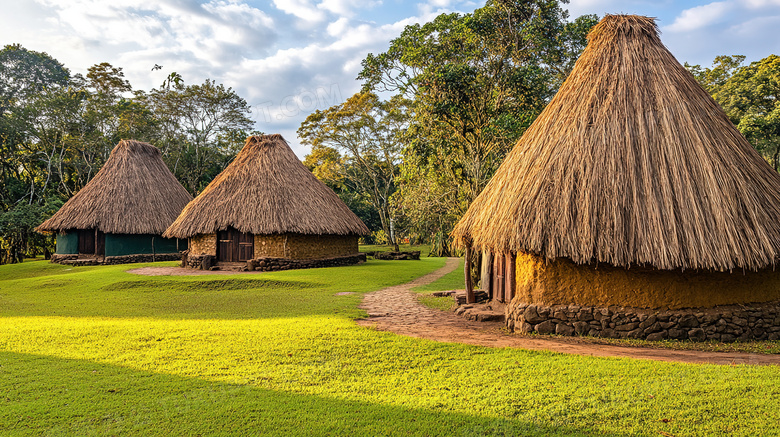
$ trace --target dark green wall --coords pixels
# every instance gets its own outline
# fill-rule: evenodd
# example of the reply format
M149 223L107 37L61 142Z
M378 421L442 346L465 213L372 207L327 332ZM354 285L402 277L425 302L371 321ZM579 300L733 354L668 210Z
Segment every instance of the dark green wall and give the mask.
M68 233L58 233L56 236L56 254L78 254L78 232L72 232Z
M150 235L146 234L142 235L128 234L106 234L105 251L105 256L119 256L139 254L150 254L155 253L159 254L168 253L174 253L187 248L185 239L181 241L177 250L177 239L165 239L157 235Z

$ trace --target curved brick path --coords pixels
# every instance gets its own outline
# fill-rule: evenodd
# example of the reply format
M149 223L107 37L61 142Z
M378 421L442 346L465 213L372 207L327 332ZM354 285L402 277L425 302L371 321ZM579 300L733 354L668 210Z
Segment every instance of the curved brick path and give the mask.
M405 284L386 288L366 295L360 307L368 312L368 317L357 321L358 325L375 327L380 330L392 332L402 335L444 342L454 342L493 347L511 347L534 350L547 350L556 352L605 357L623 357L689 363L780 365L780 355L771 355L729 352L713 352L642 348L597 344L579 341L575 338L543 337L532 337L519 334L509 334L503 330L503 322L480 322L468 321L452 313L428 308L418 302L416 293L410 291L413 287L430 283L457 268L459 258L449 258L443 268Z

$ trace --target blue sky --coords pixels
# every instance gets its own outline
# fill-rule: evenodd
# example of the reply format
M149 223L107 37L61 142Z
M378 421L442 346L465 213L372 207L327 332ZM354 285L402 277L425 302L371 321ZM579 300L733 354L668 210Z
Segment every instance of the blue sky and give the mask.
M5 0L0 20L0 44L19 43L31 50L44 51L62 62L75 73L85 73L89 66L106 61L123 69L134 88L146 90L160 85L170 72L177 71L188 84L202 83L207 77L232 87L251 105L258 130L284 135L301 158L308 151L299 144L294 132L308 113L340 103L359 89L360 83L355 80L362 60L368 52L381 53L406 25L430 20L438 14L448 12L469 12L483 5L484 1L452 0L156 0ZM749 62L780 52L780 0L673 1L627 0L573 0L565 7L573 18L583 14L628 13L657 17L663 41L680 62L710 65L715 56L723 54L744 54ZM156 63L164 67L159 71L150 70Z

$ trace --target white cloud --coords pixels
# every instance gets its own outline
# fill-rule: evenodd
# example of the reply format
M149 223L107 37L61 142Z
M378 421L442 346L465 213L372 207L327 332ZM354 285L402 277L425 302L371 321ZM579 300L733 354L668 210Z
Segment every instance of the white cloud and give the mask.
M349 21L346 17L342 17L337 20L331 23L329 23L326 29L328 34L333 37L338 37L344 34L349 28Z
M318 8L311 2L307 0L273 0L274 6L285 13L292 15L306 22L314 23L324 21L326 17L324 11Z
M356 9L369 9L381 4L381 1L359 0L323 0L317 7L342 17L354 17Z
M721 23L727 18L729 13L734 9L735 4L727 2L714 2L709 4L696 7L684 10L675 20L671 25L664 28L672 32L686 32Z

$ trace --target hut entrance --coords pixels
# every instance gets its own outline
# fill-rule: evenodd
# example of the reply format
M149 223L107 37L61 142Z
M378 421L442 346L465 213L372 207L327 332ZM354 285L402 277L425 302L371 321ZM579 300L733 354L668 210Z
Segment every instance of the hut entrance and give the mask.
M254 236L250 233L243 233L233 228L229 228L223 231L218 231L217 236L218 243L217 246L217 260L224 262L240 262L249 260L254 257Z
M515 294L516 272L515 263L516 257L513 253L503 254L495 254L487 251L483 253L481 275L481 287L487 292L491 299L499 302L510 303Z
M104 255L105 251L105 235L103 232L96 229L90 229L86 230L78 230L78 252L81 254L100 255Z

